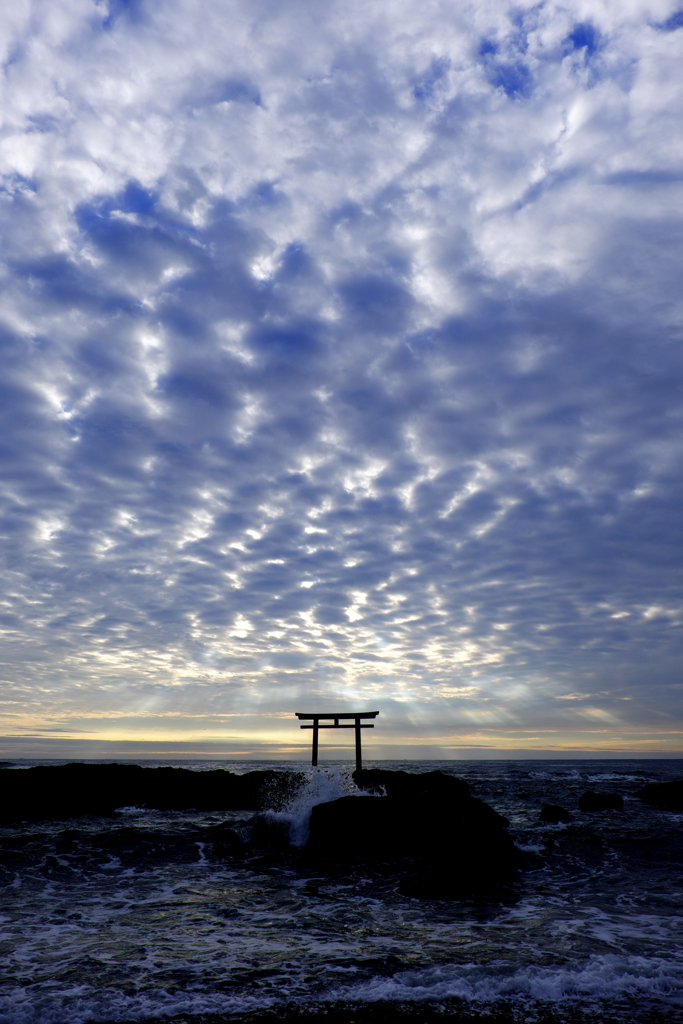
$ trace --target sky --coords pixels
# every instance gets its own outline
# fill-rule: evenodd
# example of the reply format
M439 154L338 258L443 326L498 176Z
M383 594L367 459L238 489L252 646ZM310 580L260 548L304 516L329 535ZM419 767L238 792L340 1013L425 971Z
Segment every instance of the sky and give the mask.
M375 730L363 736L368 757L682 756L683 752L683 402L683 12L670 0L461 0L278 0L16 0L0 10L0 287L1 401L0 757L303 757L310 743L294 712L379 710ZM323 734L321 755L351 758L353 732Z

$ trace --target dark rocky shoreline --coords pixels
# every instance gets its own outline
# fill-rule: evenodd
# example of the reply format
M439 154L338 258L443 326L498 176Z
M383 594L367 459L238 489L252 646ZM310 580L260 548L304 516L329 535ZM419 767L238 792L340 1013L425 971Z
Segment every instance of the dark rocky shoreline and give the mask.
M368 768L352 773L358 793L312 806L308 843L300 850L290 844L288 820L276 814L301 792L307 780L305 773L263 770L238 775L222 769L199 772L177 767L143 767L133 764L70 764L1 772L0 822L5 824L102 816L118 820L117 808L135 806L158 810L243 811L252 813L240 826L227 822L184 835L113 827L103 846L127 863L195 859L197 844L206 849L207 860L300 865L304 869L348 870L360 865L394 875L401 895L427 900L454 899L483 896L496 900L517 884L521 871L538 863L539 858L521 851L510 836L508 820L470 792L467 782L439 771L417 773ZM618 811L623 805L621 795L587 792L579 800L579 809L587 813ZM647 803L678 805L681 783L666 786L645 787L640 796ZM543 805L539 820L571 821L572 815L559 806ZM77 828L64 830L60 841L66 850L73 843L87 846L87 840Z
M262 770L239 775L220 769L199 772L175 767L144 767L134 764L87 764L76 762L63 765L37 766L17 771L4 770L0 776L0 823L80 817L84 815L113 815L118 807L138 806L161 810L194 810L203 811L255 810L280 807L298 791L306 780L302 773Z
M298 794L307 778L300 772L253 771L240 776L221 770L198 772L180 768L145 768L134 765L74 763L60 766L40 766L20 771L3 771L0 818L4 823L33 822L48 819L77 819L87 815L117 818L116 808L134 805L163 810L257 811L242 827L228 822L182 836L115 827L100 845L125 863L194 859L198 842L209 860L242 862L299 863L302 867L343 871L359 864L396 875L401 894L420 899L452 899L485 892L493 896L498 888L512 886L529 859L516 847L508 831L509 822L486 803L472 796L466 782L438 771L417 774L402 771L364 770L352 775L360 793L312 806L309 840L301 851L290 846L289 823L273 813ZM64 851L89 845L87 837L77 828L63 830L60 841Z

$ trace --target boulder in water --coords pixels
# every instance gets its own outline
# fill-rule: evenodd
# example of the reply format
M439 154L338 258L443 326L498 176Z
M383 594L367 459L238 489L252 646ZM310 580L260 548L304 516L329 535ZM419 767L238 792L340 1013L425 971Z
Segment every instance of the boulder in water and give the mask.
M278 819L268 814L257 814L253 820L251 825L250 846L263 854L278 855L290 853L289 822Z
M417 774L371 770L353 773L357 785L387 794L380 796L348 796L313 807L306 854L318 862L333 863L389 863L399 868L408 867L411 873L400 885L401 893L423 899L451 898L512 882L526 859L507 832L508 821L484 802L470 796L469 787L463 781L439 772Z
M362 769L354 771L352 776L358 788L364 791L377 794L385 794L390 797L417 799L425 797L430 799L463 800L470 796L470 787L465 781L437 770L430 772L414 773L398 770L394 771L379 769Z
M580 810L584 812L601 812L607 810L623 810L623 798L620 794L608 793L596 793L592 791L587 791L580 797L578 802Z
M209 844L213 857L220 859L229 859L240 856L244 853L245 844L231 823L225 822L204 830L202 840Z
M683 811L683 779L668 782L647 784L634 794L642 801L651 806L657 806L676 811Z

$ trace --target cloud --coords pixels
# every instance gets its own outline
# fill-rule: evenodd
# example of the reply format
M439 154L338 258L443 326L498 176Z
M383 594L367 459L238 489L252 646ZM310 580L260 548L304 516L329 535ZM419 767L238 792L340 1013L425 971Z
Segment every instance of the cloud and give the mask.
M0 212L3 234L2 525L5 553L0 621L7 733L89 729L104 742L108 721L134 715L160 743L180 729L194 743L196 716L263 718L263 742L297 742L271 730L272 715L307 704L381 705L385 742L439 746L681 748L681 654L680 506L681 252L677 14L666 4L463 7L446 12L436 3L365 6L236 4L228 20L220 4L63 2L5 13Z

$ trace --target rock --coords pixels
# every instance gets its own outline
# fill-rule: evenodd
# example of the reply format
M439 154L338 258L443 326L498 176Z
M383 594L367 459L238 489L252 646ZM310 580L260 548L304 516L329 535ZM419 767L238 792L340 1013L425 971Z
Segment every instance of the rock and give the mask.
M455 842L439 849L432 848L417 858L417 870L404 877L399 886L399 893L418 899L452 899L475 895L491 895L502 886L508 886L516 881L520 869L528 865L528 859L516 847L511 837L504 829L496 830L469 828L459 834Z
M118 859L123 867L135 867L150 866L171 861L178 863L196 863L200 855L197 840L197 834L177 834L170 830L148 829L142 830L134 826L124 826L113 829L105 838L101 838L101 850Z
M245 844L233 826L228 821L204 830L202 838L204 842L210 844L211 854L218 859L229 859L240 856L244 852Z
M170 767L148 768L132 764L94 764L72 763L60 766L42 766L4 771L2 794L0 801L0 821L35 820L54 818L68 818L87 814L111 815L118 806L141 806L162 810L239 810L244 809L257 810L280 805L305 783L305 775L295 772L255 771L240 776L221 769L202 772Z
M573 815L562 807L558 805L543 804L539 816L539 821L543 822L552 823L563 822L573 820Z
M421 773L411 773L403 771L394 771L379 769L362 769L354 771L352 776L359 789L376 794L386 793L389 797L404 798L409 797L414 799L426 796L430 798L441 798L451 800L468 798L470 794L470 786L461 779L436 771Z
M289 822L276 819L268 815L259 814L253 819L250 838L250 846L261 852L271 854L282 854L290 852L289 829Z
M668 782L647 784L634 794L642 801L649 805L663 807L669 810L683 811L683 780L679 779Z
M597 793L589 791L581 795L578 802L580 810L584 812L596 812L608 810L623 810L623 798L620 794L606 793Z
M306 852L309 856L330 862L343 862L362 859L400 856L401 840L404 823L398 820L386 798L367 796L345 796L329 802L318 804L312 807Z
M353 863L388 864L398 870L408 867L411 873L400 885L401 893L423 899L452 898L512 882L527 859L516 847L507 830L507 820L482 801L471 797L466 783L439 772L416 774L373 770L353 774L358 785L387 792L385 796L348 796L313 807L306 855L318 862L345 864Z

